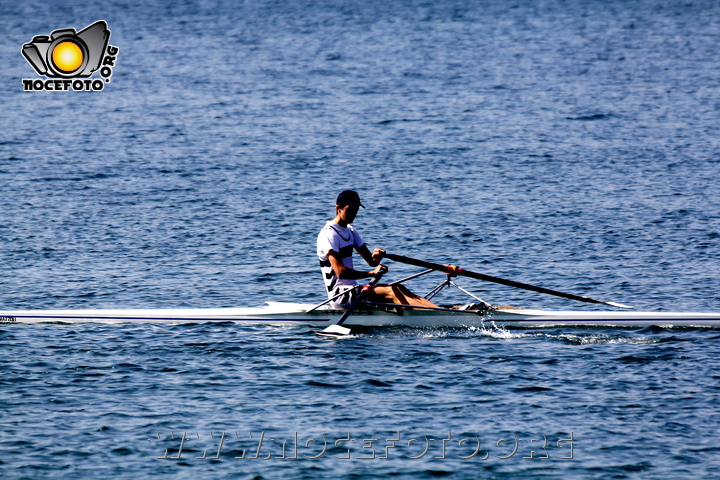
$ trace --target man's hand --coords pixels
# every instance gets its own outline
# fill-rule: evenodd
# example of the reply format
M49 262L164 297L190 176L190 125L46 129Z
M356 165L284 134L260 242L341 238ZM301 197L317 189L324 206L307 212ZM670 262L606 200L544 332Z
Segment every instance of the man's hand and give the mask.
M386 254L385 250L379 248L375 248L372 255L372 259L375 263L379 263L385 255Z
M370 275L373 276L380 272L385 273L388 271L388 267L387 267L383 265L378 265L374 270L370 272Z

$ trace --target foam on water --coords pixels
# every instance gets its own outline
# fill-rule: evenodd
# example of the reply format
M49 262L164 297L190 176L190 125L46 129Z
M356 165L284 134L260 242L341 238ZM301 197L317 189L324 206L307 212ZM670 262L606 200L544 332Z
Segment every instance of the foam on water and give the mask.
M633 344L651 344L663 342L665 340L656 338L630 337L619 335L595 335L589 334L585 335L563 334L556 337L572 344L582 345L597 344L620 344L624 343Z

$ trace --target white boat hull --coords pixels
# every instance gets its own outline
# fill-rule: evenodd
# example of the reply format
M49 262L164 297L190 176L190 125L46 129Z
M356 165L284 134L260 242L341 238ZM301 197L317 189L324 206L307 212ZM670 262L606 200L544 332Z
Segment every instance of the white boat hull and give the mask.
M404 327L419 328L442 327L478 327L493 322L498 326L531 327L571 325L576 326L617 326L621 327L678 326L720 328L720 313L685 313L605 311L559 311L520 309L500 309L480 314L473 311L404 311L400 314L374 310L358 309L342 324L347 327ZM307 313L314 305L308 304L269 302L267 306L246 308L192 309L79 310L9 311L0 311L0 324L64 323L158 323L238 322L251 324L292 325L302 324L323 328L336 323L345 310L326 307Z

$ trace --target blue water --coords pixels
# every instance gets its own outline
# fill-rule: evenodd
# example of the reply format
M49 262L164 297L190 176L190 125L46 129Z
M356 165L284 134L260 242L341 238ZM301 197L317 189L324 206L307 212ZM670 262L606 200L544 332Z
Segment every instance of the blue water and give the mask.
M355 224L370 246L653 311L720 311L720 58L720 7L714 1L491 1L151 2L12 2L0 1L0 189L0 309L216 307L260 305L267 301L321 302L325 293L314 250L317 232L332 215L336 193L346 188L358 189L365 205ZM561 478L716 478L720 463L720 331L709 329L377 329L343 341L319 341L308 327L279 328L228 324L0 326L0 475L4 478ZM82 28L98 20L106 20L119 53L111 80L101 92L22 92L22 78L39 78L20 53L22 44L60 28ZM547 308L593 310L597 307L501 286L463 280L462 285L490 302ZM412 290L424 293L443 277L414 280ZM388 261L393 279L417 271ZM444 302L466 302L458 291L444 294Z

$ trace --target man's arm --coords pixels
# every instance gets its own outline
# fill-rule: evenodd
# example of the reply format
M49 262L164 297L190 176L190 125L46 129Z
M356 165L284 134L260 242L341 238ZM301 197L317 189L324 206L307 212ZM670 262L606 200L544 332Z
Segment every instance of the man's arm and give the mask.
M381 260L386 253L383 249L375 248L372 254L364 243L362 246L356 249L356 250L369 265L375 267L379 265Z
M339 254L333 250L330 250L327 255L330 263L335 273L339 279L348 279L355 280L370 277L382 270L387 270L387 268L379 264L374 270L367 272L348 268L343 265L342 261L339 257ZM368 248L363 246L367 252L369 258L373 258L366 249Z

